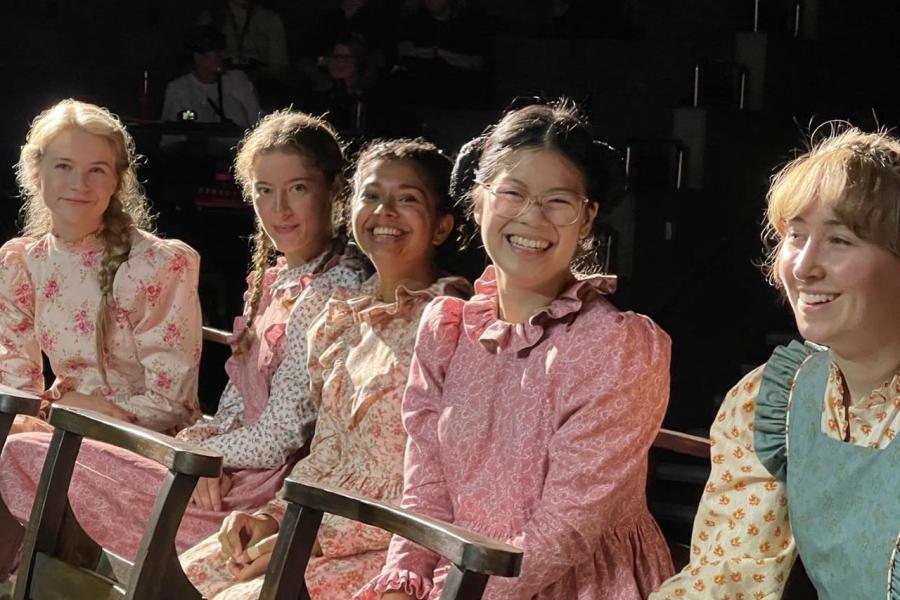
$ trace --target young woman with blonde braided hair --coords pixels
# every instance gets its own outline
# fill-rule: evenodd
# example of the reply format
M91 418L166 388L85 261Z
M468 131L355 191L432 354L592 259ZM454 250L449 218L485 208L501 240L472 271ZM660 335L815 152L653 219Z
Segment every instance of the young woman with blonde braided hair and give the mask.
M199 258L192 249L178 240L163 240L146 231L150 224L146 198L134 169L138 160L132 138L118 119L102 107L66 99L40 114L32 124L15 170L25 203L23 236L7 241L0 249L0 384L43 395L46 410L52 402L84 407L160 431L175 431L193 422L200 413L196 397L198 360L201 344L201 321L197 290ZM49 389L44 388L41 352L47 356L56 377ZM35 428L35 423L18 422L18 430Z
M367 276L362 259L348 252L337 234L333 216L342 214L344 154L333 130L324 120L299 112L283 111L267 116L242 139L235 162L235 174L255 212L257 229L244 315L236 319L233 356L226 365L230 380L222 396L216 416L180 431L177 436L223 454L225 471L221 478L200 480L183 520L175 543L182 550L216 531L229 510L254 510L272 499L309 438L317 412L308 399L308 376L306 372L306 329L335 291L355 292ZM86 442L69 493L75 514L95 540L118 554L133 557L165 471L151 461L105 446ZM11 439L0 466L0 487L14 515L27 516L40 468L23 440ZM26 443L47 445L45 440L30 440ZM271 265L275 251L282 255Z

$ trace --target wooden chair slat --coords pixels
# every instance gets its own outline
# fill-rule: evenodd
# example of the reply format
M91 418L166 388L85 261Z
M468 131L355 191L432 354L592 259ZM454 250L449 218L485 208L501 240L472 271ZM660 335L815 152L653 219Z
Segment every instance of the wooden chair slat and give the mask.
M136 425L129 424L117 419L88 410L64 406L54 406L51 410L49 422L54 427L102 442L114 445L154 461L168 469L187 475L201 477L216 477L221 473L222 458L217 454L193 444L187 443Z
M203 326L202 331L203 340L224 345L229 345L229 338L233 335L232 332L207 326Z
M457 598L463 599L474 598L481 598L488 582L489 576L485 574L468 571L464 572L458 568L456 564L451 563L450 568L439 600L453 600Z
M41 400L32 398L28 398L5 394L0 393L0 414L13 416L20 414L34 416L38 414L41 404Z
M281 524L280 530L259 599L264 600L310 600L305 583L305 569L298 566L308 564L323 515L322 511L289 503Z
M653 447L672 451L681 454L708 459L710 456L710 443L709 439L685 433L670 430L663 428L659 432L653 443Z
M285 481L284 498L301 505L385 529L425 547L443 556L464 570L509 577L516 576L521 566L522 551L515 547L477 534L441 521L329 486L315 486L289 479Z
M40 552L35 558L34 581L30 595L30 600L58 600L65 598L72 600L96 600L118 598L124 598L124 590L116 581L84 568L78 567L52 556Z

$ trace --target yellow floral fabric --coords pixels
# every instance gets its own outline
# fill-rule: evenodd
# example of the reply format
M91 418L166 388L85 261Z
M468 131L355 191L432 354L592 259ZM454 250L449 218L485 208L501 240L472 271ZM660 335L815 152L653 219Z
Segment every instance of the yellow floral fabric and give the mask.
M788 517L786 486L768 473L755 454L753 444L755 404L764 366L747 374L728 394L710 431L712 470L699 506L693 529L690 564L650 596L650 600L776 600L780 598L797 553ZM900 374L845 410L842 374L833 363L826 391L825 409L822 416L822 431L831 437L861 446L884 448L891 442L900 424Z

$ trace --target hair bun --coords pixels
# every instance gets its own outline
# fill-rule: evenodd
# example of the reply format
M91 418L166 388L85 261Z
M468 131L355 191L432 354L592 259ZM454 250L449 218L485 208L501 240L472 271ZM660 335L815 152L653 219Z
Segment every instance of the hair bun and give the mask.
M628 184L623 157L619 151L607 143L600 140L593 140L590 151L591 172L596 180L595 192L598 196L601 213L608 214L616 207L628 191Z
M471 190L475 183L477 168L487 140L487 135L481 135L465 143L458 152L451 174L449 192L454 201L458 204L465 203Z

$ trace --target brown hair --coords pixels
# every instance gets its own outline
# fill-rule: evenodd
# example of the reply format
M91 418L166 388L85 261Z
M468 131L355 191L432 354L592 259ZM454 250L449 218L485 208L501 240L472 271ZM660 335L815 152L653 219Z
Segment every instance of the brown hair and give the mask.
M509 111L483 134L465 145L458 156L451 186L457 201L466 205L466 215L471 217L476 203L477 182L491 182L508 163L511 156L520 151L548 149L559 153L575 166L583 176L587 197L598 206L598 215L609 213L625 192L624 169L617 152L612 147L594 138L586 117L575 103L565 98L551 102L534 104ZM600 218L595 218L590 232L580 242L572 262L573 271L586 274L602 271L603 260L597 255L596 242L603 226ZM470 231L468 237L474 237L475 231Z
M106 383L105 354L106 325L112 300L114 279L118 268L128 259L131 249L131 236L134 229L148 229L152 226L147 199L136 172L141 157L136 153L134 141L120 120L105 108L67 98L39 114L33 121L15 166L16 178L24 200L22 211L24 218L23 235L41 237L51 231L51 215L39 192L40 165L48 146L64 129L76 127L107 140L115 153L117 184L103 217L103 227L97 234L103 245L103 254L98 275L101 292L101 298L97 314L96 345L98 368L102 378Z
M788 222L816 202L823 202L832 208L837 219L862 239L883 247L900 259L900 141L883 131L869 133L840 122L826 123L827 133L811 143L808 151L791 161L774 176L767 196L766 225L762 234L768 253L762 266L769 282L776 287L782 286L778 279L779 257Z
M248 131L239 143L233 167L235 178L242 190L245 201L252 202L252 175L255 162L260 155L268 152L279 151L295 152L310 160L329 182L339 181L343 187L344 152L335 129L324 119L301 112L285 109L267 115L252 129ZM252 258L250 268L253 278L251 283L247 327L235 343L240 344L257 314L262 295L265 272L271 264L274 249L257 216L252 239ZM336 229L341 228L343 211L342 202L336 201L332 207L333 223Z

